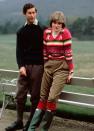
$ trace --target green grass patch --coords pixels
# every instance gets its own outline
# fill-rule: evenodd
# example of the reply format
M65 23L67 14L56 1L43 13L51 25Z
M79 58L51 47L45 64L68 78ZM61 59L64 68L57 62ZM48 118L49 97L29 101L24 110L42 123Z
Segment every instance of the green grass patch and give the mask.
M0 68L3 69L8 69L12 70L15 69L13 70L17 69L15 70L19 69L17 68L16 59L16 53L15 55L16 49L16 35L0 35Z
M72 48L73 46L73 51L75 67L74 75L77 76L90 77L94 77L93 73L94 75L94 41L73 41L73 45Z

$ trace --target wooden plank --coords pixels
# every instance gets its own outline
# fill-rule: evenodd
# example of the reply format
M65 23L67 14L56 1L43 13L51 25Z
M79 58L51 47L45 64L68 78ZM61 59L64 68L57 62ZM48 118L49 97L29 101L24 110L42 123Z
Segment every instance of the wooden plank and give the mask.
M74 85L86 87L93 87L94 89L94 78L90 78L78 77L73 77L71 81L70 85Z
M10 70L8 70L0 69L0 80L1 82L5 80L9 80L15 78L17 78L18 74L18 71Z
M60 94L60 99L69 101L73 101L76 102L89 104L94 105L94 95L87 94L79 93L70 92L62 91L61 96Z
M73 77L71 81L70 85L74 85L86 87L93 87L94 89L94 78L90 78L80 77ZM0 69L0 77L3 76L7 77L6 76L6 75L10 77L11 75L13 78L17 78L18 74L18 71L10 70Z
M62 104L64 103L67 104L79 106L83 107L94 108L94 105L93 104L89 104L80 102L71 101L59 99L58 102Z

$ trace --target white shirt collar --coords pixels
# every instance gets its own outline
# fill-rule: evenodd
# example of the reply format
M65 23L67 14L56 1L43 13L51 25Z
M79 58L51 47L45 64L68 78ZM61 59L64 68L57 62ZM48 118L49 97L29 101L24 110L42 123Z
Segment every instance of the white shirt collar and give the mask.
M33 23L34 25L38 25L38 20L36 18L35 21ZM25 23L26 26L27 22L27 20Z

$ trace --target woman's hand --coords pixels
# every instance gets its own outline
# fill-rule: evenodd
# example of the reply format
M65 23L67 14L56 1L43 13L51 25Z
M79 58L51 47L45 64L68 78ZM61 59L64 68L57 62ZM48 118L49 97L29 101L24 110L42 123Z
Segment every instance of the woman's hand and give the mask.
M66 81L66 83L70 83L73 76L73 72L70 72Z
M20 75L27 76L25 67L21 67L19 70Z

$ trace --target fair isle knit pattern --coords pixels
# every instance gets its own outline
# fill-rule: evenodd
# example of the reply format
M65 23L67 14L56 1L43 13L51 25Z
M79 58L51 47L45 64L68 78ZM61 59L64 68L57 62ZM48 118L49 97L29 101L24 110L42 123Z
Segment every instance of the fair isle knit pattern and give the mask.
M74 71L73 70L74 65L73 67L72 53L72 49L71 47L72 41L71 37L72 38L70 33L68 29L66 28L62 29L62 31L55 37L53 36L51 28L49 28L45 30L44 33L44 60L50 60L48 59L53 60L60 60L65 59L67 62L69 66L70 71Z

